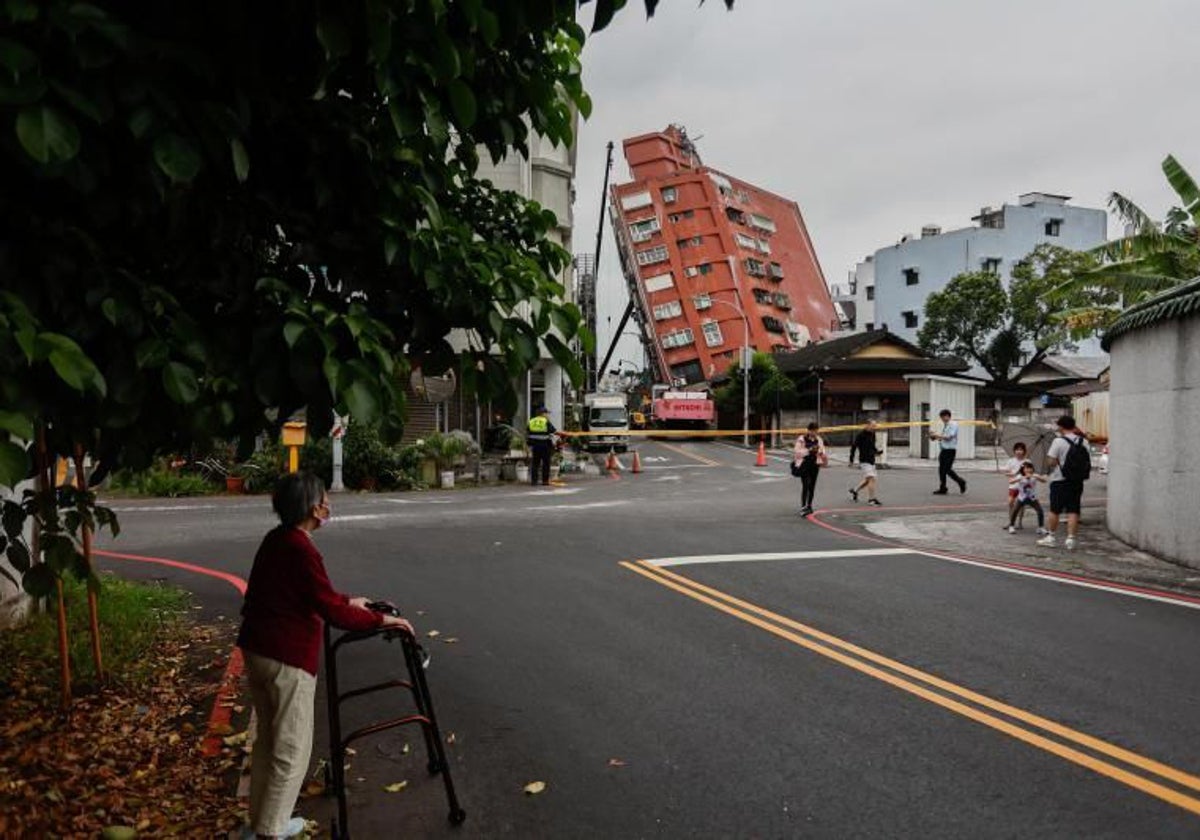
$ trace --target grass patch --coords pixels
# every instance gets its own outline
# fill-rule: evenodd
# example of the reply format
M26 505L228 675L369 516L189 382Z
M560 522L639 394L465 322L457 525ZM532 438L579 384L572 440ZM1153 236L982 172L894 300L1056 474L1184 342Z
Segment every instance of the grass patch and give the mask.
M156 666L155 658L149 655L155 645L167 638L181 638L185 635L190 597L184 590L159 584L133 582L107 575L98 601L102 656L109 679L117 683L136 686L150 678ZM23 624L0 632L0 682L14 681L18 675L30 681L55 686L59 680L57 624L56 615L52 607L50 612L38 612ZM77 688L97 683L91 651L85 584L71 580L65 586L68 621L69 648L73 680Z

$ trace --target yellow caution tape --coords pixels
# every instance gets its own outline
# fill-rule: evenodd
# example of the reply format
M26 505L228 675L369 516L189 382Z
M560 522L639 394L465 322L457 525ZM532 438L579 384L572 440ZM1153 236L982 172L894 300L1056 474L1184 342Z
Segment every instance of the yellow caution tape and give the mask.
M763 436L775 434L784 435L797 435L807 433L806 427L792 429L741 429L693 430L675 429L609 430L588 432L580 431L559 431L559 435L565 437L615 436L646 437L741 437L747 435ZM875 427L881 430L910 427L931 426L941 421L910 421L906 422L878 422ZM822 433L860 430L866 427L866 423L860 424L822 427L816 431ZM996 428L992 421L976 420L957 421L960 426L983 426Z

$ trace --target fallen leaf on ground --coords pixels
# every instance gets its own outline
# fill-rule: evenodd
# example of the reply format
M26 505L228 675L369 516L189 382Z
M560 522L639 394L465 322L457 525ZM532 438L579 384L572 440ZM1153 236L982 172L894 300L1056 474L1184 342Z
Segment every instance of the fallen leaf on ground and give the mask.
M437 637L441 635L440 631L435 629L428 631L427 635L429 638L433 638Z
M535 781L526 785L523 790L528 795L534 795L542 793L546 788L546 783L542 781Z
M385 785L383 789L387 792L394 793L402 791L407 787L408 783L407 781L401 781L389 785Z
M311 779L304 784L301 793L301 797L308 798L323 795L325 791L325 785L323 780Z
M608 762L608 766L613 767L622 767L626 765L626 762L620 759L616 758L611 758Z
M444 644L453 644L458 643L459 639L456 637L449 637L442 640Z

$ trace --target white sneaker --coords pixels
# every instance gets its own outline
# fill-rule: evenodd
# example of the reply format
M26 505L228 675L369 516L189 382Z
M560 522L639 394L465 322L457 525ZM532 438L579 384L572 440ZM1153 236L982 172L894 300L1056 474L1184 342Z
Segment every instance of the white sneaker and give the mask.
M1043 527L1039 527L1036 533L1040 536L1044 536L1050 533Z
M1055 547L1057 544L1055 536L1053 533L1049 533L1036 541L1037 545L1049 547Z
M1064 545L1067 550L1074 550L1077 546L1077 542L1076 538L1068 536L1065 541Z
M290 818L284 830L284 833L278 836L285 838L297 837L306 831L307 825L306 820L302 817L296 817ZM258 836L254 829L248 825L243 825L241 833L240 840L254 840Z
M1011 525L1007 527L1007 532L1010 534L1014 534L1016 533L1016 529L1015 527Z

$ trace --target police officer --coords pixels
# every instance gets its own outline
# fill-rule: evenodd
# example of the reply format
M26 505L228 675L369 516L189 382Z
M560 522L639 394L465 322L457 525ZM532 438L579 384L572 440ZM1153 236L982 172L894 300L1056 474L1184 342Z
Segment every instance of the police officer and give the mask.
M557 431L548 416L548 409L544 406L539 406L536 414L528 421L527 441L532 453L532 463L530 472L531 484L535 486L539 484L539 477L542 484L549 486L550 461L553 449L554 437Z

